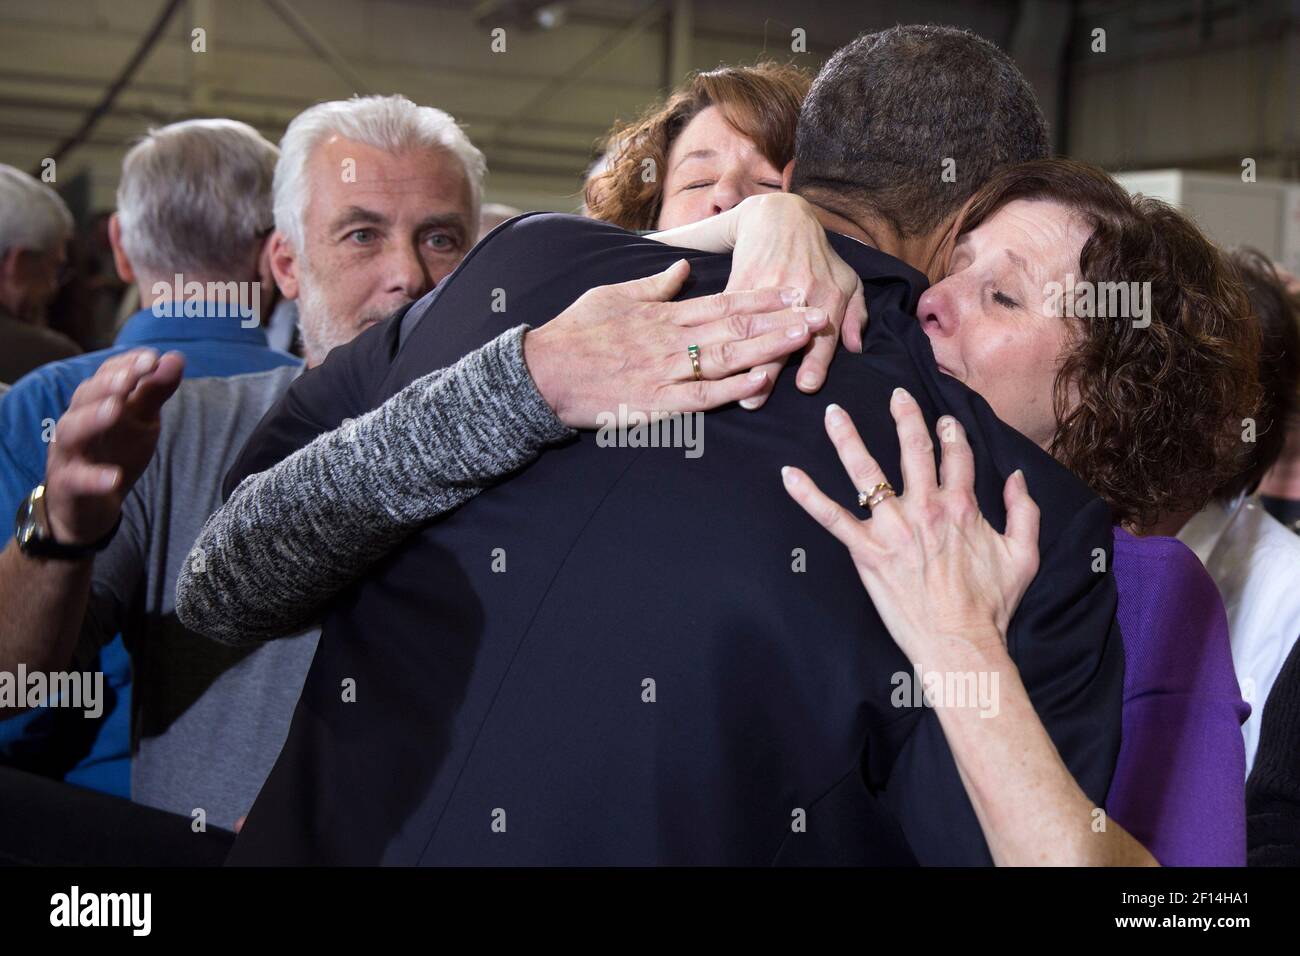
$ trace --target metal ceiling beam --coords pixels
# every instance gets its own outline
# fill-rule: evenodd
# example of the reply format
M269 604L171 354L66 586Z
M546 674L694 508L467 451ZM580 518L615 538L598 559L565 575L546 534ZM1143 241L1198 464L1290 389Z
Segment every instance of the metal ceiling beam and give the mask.
M373 88L348 62L343 56L339 53L285 0L264 0L265 4L284 20L303 42L352 87L353 92L361 94L371 93Z
M603 40L558 76L553 79L515 111L498 122L495 127L484 139L484 144L493 145L507 128L525 119L531 119L533 113L553 98L579 81L589 68L600 62L667 12L667 4L659 0L649 0L643 10L621 28Z

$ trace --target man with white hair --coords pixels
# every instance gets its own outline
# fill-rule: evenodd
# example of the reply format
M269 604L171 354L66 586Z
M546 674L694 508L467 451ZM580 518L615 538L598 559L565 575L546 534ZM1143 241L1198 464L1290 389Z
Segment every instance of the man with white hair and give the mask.
M298 299L303 347L309 366L321 363L331 349L418 299L453 270L477 239L485 161L448 114L395 95L366 97L322 103L303 112L290 124L281 142L282 156L275 173L275 234L271 240L270 262L280 289L288 299Z
M10 383L43 364L79 354L81 350L70 338L44 327L45 311L58 289L60 274L66 264L65 246L72 233L73 219L62 199L51 188L12 166L0 164L0 383Z
M22 378L0 402L0 514L16 513L24 502L38 502L55 422L67 408L76 389L109 357L137 346L182 353L188 376L228 376L299 364L293 356L270 349L257 319L273 291L266 241L272 225L272 182L278 150L249 125L222 118L178 122L150 132L124 158L115 211L108 228L118 275L139 289L141 308L126 321L110 348L47 364ZM73 728L59 727L63 712L42 709L0 724L0 761L39 770L85 786L124 796L129 792L128 724L131 666L121 640L114 640L105 649L97 664L118 706L108 708L91 732L79 715ZM55 559L104 547L106 542L85 542L82 549L54 547Z
M59 669L84 658L119 629L125 629L136 672L132 703L131 798L173 814L159 825L188 830L199 809L206 826L230 829L250 807L283 742L319 633L313 631L248 652L219 645L185 629L174 616L175 581L200 530L221 502L221 481L251 430L300 372L295 368L186 382L167 400L181 373L177 358L145 352L151 372L121 365L135 356L119 356L84 388L59 429L71 429L49 462L47 515L54 538L85 544L61 517L72 511L69 488L95 467L116 475L111 513L99 516L105 528L122 523L110 545L93 560L36 563L13 541L0 556L0 604L12 600L15 612L0 627L0 661L17 659L31 668ZM449 115L395 95L324 103L305 111L287 128L274 178L275 233L267 257L285 293L299 300L307 366L318 365L333 347L419 298L455 268L475 239L485 160ZM77 794L77 811L59 805L44 811L62 835L45 862L123 862L120 856L96 856L97 798ZM114 383L119 372L146 382L125 404L148 404L161 434L124 427L121 398L107 400L116 411L94 424L104 441L76 432L85 410L124 390ZM36 827L30 783L16 776L0 786L0 856L9 837L3 822ZM70 629L57 609L82 608ZM21 717L0 721L2 731Z

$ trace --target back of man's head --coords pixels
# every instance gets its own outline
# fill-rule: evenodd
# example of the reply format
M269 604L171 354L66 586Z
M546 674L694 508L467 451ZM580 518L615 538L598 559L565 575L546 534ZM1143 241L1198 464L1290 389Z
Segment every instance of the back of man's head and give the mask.
M852 219L869 217L890 227L901 238L925 236L949 220L996 168L1050 155L1047 127L1029 83L1007 55L990 42L962 29L930 25L907 25L861 36L837 51L818 74L800 112L791 188L815 204Z
M278 148L245 123L224 119L199 119L175 123L152 131L126 154L117 196L122 248L138 276L170 280L175 273L207 279L240 280L252 275L263 238L273 224L271 189Z

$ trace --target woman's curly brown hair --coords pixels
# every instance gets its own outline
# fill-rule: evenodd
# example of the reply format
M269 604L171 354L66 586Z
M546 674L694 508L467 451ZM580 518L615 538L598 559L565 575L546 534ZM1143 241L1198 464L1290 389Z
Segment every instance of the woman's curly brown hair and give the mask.
M1081 251L1077 283L1143 283L1148 290L1149 326L1129 316L1073 316L1065 354L1053 388L1057 428L1049 451L1111 505L1115 521L1145 530L1165 515L1201 510L1219 487L1239 471L1245 419L1253 418L1261 400L1259 381L1260 332L1236 267L1186 216L1164 203L1144 196L1131 197L1102 169L1070 160L1048 158L1002 170L973 197L958 228L968 232L1014 198L1056 201L1078 213L1094 230Z
M761 154L779 171L793 158L798 114L811 82L807 73L795 66L763 61L753 66L731 66L693 75L663 102L648 109L637 121L616 124L604 141L609 160L606 170L590 178L584 190L587 215L632 230L655 229L662 203L663 175L671 147L683 128L706 108L716 105L732 128L752 140ZM648 159L655 174L649 177L643 175Z

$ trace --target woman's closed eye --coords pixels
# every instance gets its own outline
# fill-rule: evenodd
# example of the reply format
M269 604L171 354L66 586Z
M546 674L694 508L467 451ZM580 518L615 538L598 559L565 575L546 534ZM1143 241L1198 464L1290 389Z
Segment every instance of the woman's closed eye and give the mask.
M1004 307L1010 309L1018 307L1019 303L1001 291L995 290L992 296L993 300Z

